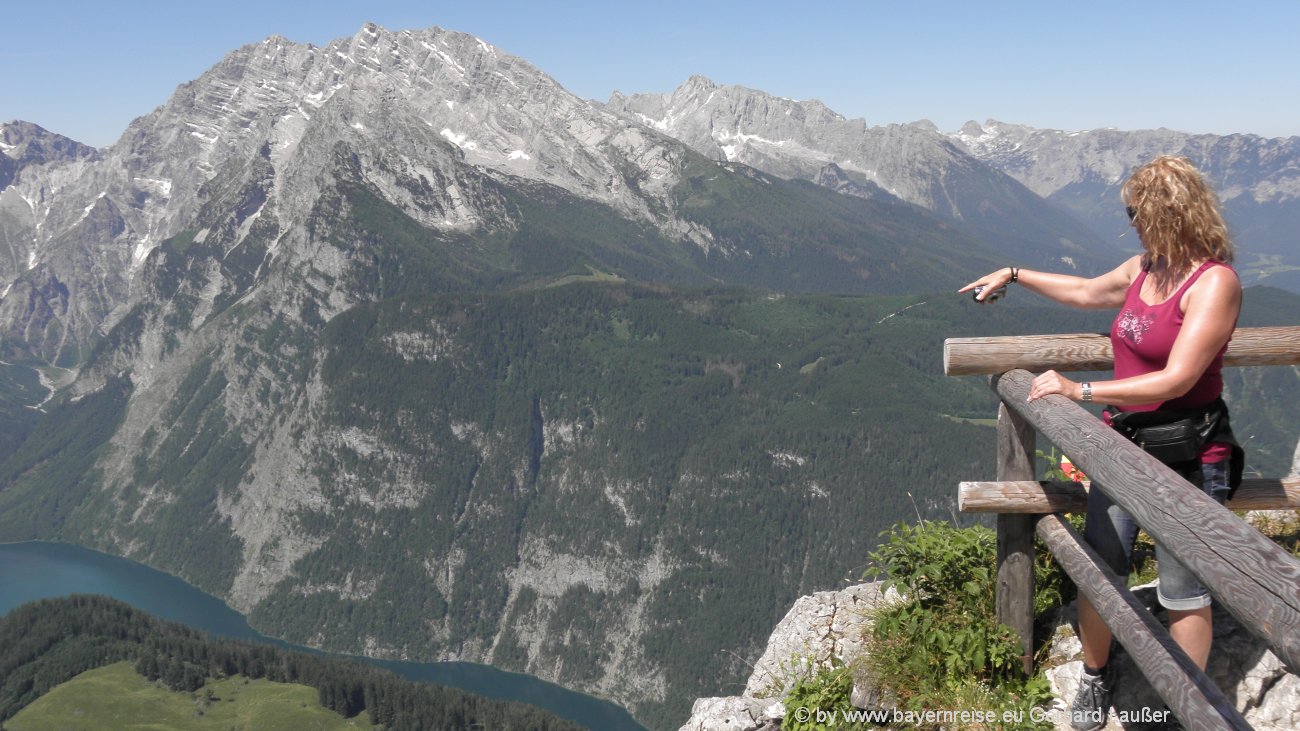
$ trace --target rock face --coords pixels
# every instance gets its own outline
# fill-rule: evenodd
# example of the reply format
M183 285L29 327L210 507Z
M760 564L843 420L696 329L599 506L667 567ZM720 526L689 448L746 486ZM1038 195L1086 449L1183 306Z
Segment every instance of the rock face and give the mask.
M111 250L122 241L123 225L116 203L96 197L68 196L68 202L77 206L55 215L60 232L50 222L55 192L64 193L100 160L101 154L96 150L26 122L11 122L0 126L0 324L0 334L29 345L51 363L61 359L70 365L85 355L78 350L80 336L96 328L106 311L102 300L119 301L125 296L125 280L118 272L122 252ZM45 265L42 253L55 250L57 265ZM20 181L39 179L47 182L36 185L23 185ZM79 285L87 282L84 293Z
M800 598L774 630L761 660L756 665L742 696L700 699L693 705L692 716L680 731L766 731L779 728L785 709L778 701L797 679L828 665L831 658L850 665L862 657L862 635L870 629L863 614L891 597L880 593L878 584L862 584L837 592L823 592ZM1300 726L1300 676L1288 672L1278 659L1224 610L1214 609L1214 643L1208 673L1258 731L1292 731ZM1044 713L1062 731L1071 729L1065 712L1075 692L1082 667L1073 604L1062 610L1047 662L1054 666L1045 672L1059 701ZM1164 703L1150 688L1126 654L1120 651L1115 658L1120 679L1112 713L1104 731L1118 731L1134 727L1121 724L1117 712L1121 710L1136 718L1145 707L1160 712ZM878 697L856 677L853 702L861 708L878 707ZM1153 587L1136 588L1134 593L1150 607L1158 607Z
M896 592L881 593L879 583L868 583L848 587L838 592L821 592L799 598L775 629L745 686L744 696L779 698L799 679L822 668L830 667L833 660L842 661L860 656L864 651L864 637L870 626L867 617L869 611L884 602L897 599Z
M873 608L897 599L895 591L881 592L879 582L849 586L841 591L820 592L799 598L775 628L761 657L755 665L741 696L699 699L693 706L691 717L680 731L756 731L780 728L785 710L780 700L797 681L837 662L850 664L864 653L864 636L869 630L868 612ZM872 689L857 681L853 698L872 697Z
M5 127L6 184L0 186L0 238L11 249L0 260L0 279L10 287L0 310L0 329L23 340L41 360L74 362L124 311L134 277L152 250L193 223L204 205L233 194L243 199L222 201L240 208L238 228L225 246L234 247L258 221L277 224L276 238L308 218L342 146L348 148L361 176L425 225L449 232L500 222L499 199L478 197L472 184L451 169L457 165L479 166L554 186L689 237L693 227L662 213L686 150L679 144L574 96L532 66L474 37L437 28L393 33L369 23L354 36L320 48L273 37L235 51L195 81L182 85L165 105L133 122L118 142L98 155L17 124Z

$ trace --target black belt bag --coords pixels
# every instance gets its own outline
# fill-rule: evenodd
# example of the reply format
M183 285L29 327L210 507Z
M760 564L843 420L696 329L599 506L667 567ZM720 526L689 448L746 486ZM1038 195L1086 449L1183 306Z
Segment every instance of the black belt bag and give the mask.
M1219 423L1226 415L1226 407L1220 399L1201 409L1139 412L1121 412L1108 408L1112 427L1122 435L1165 464L1175 464L1199 459L1202 448L1219 429Z

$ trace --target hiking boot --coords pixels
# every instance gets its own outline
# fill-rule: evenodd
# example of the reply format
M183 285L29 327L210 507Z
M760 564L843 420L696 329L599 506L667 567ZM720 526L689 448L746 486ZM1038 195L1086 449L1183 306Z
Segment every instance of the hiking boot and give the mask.
M1100 675L1096 677L1085 672L1081 674L1078 690L1070 709L1070 726L1077 731L1096 731L1105 725L1110 707L1115 683L1114 679L1113 662L1109 662Z

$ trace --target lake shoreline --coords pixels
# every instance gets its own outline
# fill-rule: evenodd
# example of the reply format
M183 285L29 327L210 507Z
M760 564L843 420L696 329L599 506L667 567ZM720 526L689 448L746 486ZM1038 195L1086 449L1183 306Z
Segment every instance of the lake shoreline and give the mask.
M465 661L415 662L329 652L262 635L249 625L245 616L220 599L193 586L178 577L123 557L69 543L39 540L0 542L0 586L6 587L0 598L0 618L23 603L73 594L101 594L118 599L159 618L183 624L214 636L272 645L289 650L356 660L393 672L409 680L454 687L491 698L532 704L587 727L616 731L646 731L629 713L613 702L556 685L530 675Z

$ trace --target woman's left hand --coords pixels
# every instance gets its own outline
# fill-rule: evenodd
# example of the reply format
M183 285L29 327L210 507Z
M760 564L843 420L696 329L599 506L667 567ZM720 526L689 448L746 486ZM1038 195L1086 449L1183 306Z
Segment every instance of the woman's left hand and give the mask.
M1049 370L1035 377L1031 384L1027 401L1034 401L1045 396L1053 394L1060 394L1078 402L1082 397L1082 389L1080 384L1065 377L1053 370Z

